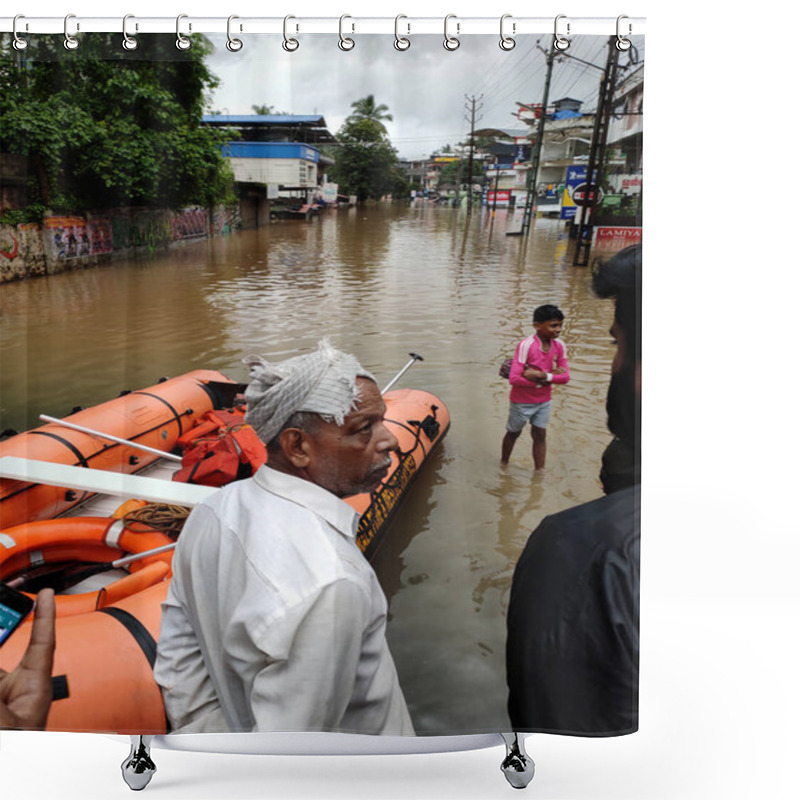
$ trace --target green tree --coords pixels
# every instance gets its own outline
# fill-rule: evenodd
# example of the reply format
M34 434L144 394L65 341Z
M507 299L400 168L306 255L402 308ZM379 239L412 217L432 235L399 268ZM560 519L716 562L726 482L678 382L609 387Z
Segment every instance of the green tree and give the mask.
M289 112L275 110L275 106L264 104L254 104L250 107L256 115L284 115Z
M348 119L361 119L374 121L379 124L381 131L387 132L382 121L393 121L393 115L386 113L390 109L384 104L376 104L374 96L371 94L352 103L351 106L354 110Z
M469 163L468 159L462 159L444 164L440 171L438 179L438 185L453 185L457 184L462 185L468 183L468 179ZM473 161L472 170L472 183L483 182L483 169L480 162Z
M133 205L177 208L196 204L207 206L231 198L233 177L220 148L230 135L201 125L206 93L219 84L204 62L212 46L202 37L192 36L192 47L182 52L175 48L173 36L165 34L141 35L135 52L120 49L118 36L93 33L82 38L78 50L66 53L61 36L36 36L22 55L11 48L8 35L0 43L0 138L4 152L29 157L29 202L62 211L74 212Z
M344 193L357 196L358 200L377 199L386 194L396 191L397 183L397 151L392 147L381 121L356 115L347 118L337 134L339 145L335 152L335 164L331 171L331 178L339 184Z

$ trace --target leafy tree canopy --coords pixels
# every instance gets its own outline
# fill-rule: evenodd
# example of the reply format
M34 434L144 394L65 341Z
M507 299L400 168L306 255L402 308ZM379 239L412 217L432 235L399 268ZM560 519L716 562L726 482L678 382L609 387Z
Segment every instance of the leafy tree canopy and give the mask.
M275 106L264 104L252 104L251 108L254 114L261 115L284 115L289 112L275 110Z
M471 182L468 180L469 166L469 160L465 158L458 161L454 161L444 164L439 172L438 185L461 185ZM472 168L472 183L478 182L482 182L484 172L481 163L477 161L473 161Z
M389 193L406 193L407 186L398 166L397 152L392 146L382 121L393 117L385 113L389 108L384 105L375 105L374 96L370 95L352 104L355 110L345 121L336 135L340 146L334 152L335 164L331 171L331 178L338 183L344 193L358 196L359 201L378 198Z
M196 204L208 206L229 198L233 178L219 148L231 135L202 126L201 119L208 92L219 84L204 62L212 46L204 37L192 36L192 46L183 52L174 47L174 36L167 34L140 35L136 51L122 50L118 35L94 33L82 37L78 49L67 53L61 36L36 36L22 53L11 49L8 35L0 41L0 101L4 110L0 120L2 151L29 157L29 200L57 210L75 212L132 205L178 208Z
M376 104L374 96L371 94L352 103L351 106L354 110L348 119L353 119L357 120L362 119L370 120L379 124L380 129L386 132L385 126L382 124L384 120L389 121L393 121L393 115L386 113L390 109L384 104Z

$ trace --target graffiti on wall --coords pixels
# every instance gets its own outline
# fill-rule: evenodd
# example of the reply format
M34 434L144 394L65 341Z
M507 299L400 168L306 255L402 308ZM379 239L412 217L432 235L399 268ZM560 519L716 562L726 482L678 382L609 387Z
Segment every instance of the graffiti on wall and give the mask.
M208 235L207 226L207 217L204 209L200 208L187 208L173 216L171 223L172 229L172 239L176 241L192 238L200 237L204 237Z
M142 247L152 251L169 246L171 242L223 234L242 226L238 206L218 206L210 212L198 207L188 208L176 213L166 209L139 209L133 208L109 209L104 217L53 216L45 217L43 229L33 222L12 226L0 226L0 283L33 275L43 275L98 263L95 257L106 254L110 257L116 251Z
M54 216L44 218L46 242L50 252L58 260L68 260L113 252L113 243L110 222L102 218L87 220L81 217Z
M238 205L234 206L219 205L212 208L212 224L211 235L215 236L229 234L235 228L241 227L241 222L240 209Z
M0 257L10 260L15 259L19 253L19 243L15 234L9 230L3 230L0 234Z
M114 248L112 230L110 220L103 218L93 218L86 223L88 228L92 255L98 255L112 252Z
M148 247L151 251L156 248L168 244L172 237L170 223L166 212L147 212L133 215L115 216L111 221L114 249L121 249L131 247Z
M37 275L46 274L46 265L41 231L37 223L25 223L15 226L0 226L0 283L23 278L29 275Z
M57 260L69 260L91 255L91 248L85 219L78 217L60 217L46 217L44 223L48 248Z

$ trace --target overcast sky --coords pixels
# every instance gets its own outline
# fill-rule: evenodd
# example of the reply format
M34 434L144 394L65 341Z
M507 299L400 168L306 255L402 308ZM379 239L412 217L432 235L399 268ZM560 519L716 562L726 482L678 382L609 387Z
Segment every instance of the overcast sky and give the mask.
M401 157L422 158L445 145L462 142L469 128L466 96L480 98L476 127L524 128L514 117L516 102L541 102L546 68L545 54L537 48L535 37L523 37L512 52L501 51L496 35L475 35L463 38L460 49L450 53L442 47L442 37L430 35L412 37L411 49L401 53L394 49L392 35L357 35L355 48L348 52L339 51L336 35L303 35L298 51L287 53L281 48L281 37L272 35L246 36L244 49L234 54L225 49L225 36L210 36L217 48L208 65L223 82L212 97L211 108L228 114L252 114L252 104L271 104L277 112L300 114L322 114L334 135L351 110L350 103L369 94L388 107L395 120L387 125L388 132ZM585 102L584 111L595 109L601 71L566 58L554 66L550 101L569 96ZM605 63L607 36L575 36L567 53L602 67ZM633 37L640 59L644 60L644 37ZM548 48L551 37L543 35L540 45ZM622 54L620 63L626 63L629 56Z

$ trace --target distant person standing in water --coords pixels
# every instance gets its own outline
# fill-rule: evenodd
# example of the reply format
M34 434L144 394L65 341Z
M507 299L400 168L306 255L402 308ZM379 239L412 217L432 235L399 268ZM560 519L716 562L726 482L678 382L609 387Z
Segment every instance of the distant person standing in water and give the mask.
M507 464L515 444L526 423L530 423L531 429L534 466L537 471L545 469L546 451L546 431L551 411L552 384L565 384L570 380L565 346L558 338L563 328L564 313L554 305L544 305L535 309L533 316L534 333L517 344L508 380L511 386L509 415L502 444L501 464Z

